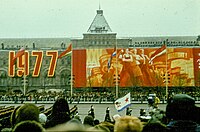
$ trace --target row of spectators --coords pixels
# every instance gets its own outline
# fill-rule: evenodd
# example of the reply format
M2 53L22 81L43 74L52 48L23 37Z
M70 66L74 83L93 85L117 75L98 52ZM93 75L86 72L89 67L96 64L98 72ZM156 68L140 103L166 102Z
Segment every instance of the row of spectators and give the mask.
M79 116L75 114L72 117L67 100L63 98L58 98L53 105L52 110L50 115L46 115L40 112L38 108L35 104L24 104L16 108L13 112L11 116L11 122L12 128L5 128L1 131L26 132L24 131L33 132L42 132L47 131L54 132L58 131L71 132L71 131L78 132L96 132L94 131L101 132L162 132L200 132L200 108L195 106L195 100L191 96L184 94L178 94L173 96L168 103L166 108L166 112L157 110L153 114L152 112L151 118L146 122L142 122L141 118L128 115L124 116L116 115L111 119L109 113L109 108L106 112L106 116L104 121L100 121L95 117L93 108L91 105L91 109L89 113L82 122L79 117Z
M15 92L7 93L0 93L0 101L15 101L16 103L19 101L55 101L58 97L62 97L67 99L70 102L74 102L72 101L79 102L112 102L117 99L116 98L115 92L74 92L72 97L71 98L70 92L55 92L48 91L50 92L43 92L37 93L39 92L29 93L25 96L21 93L13 93ZM153 91L145 91L147 92L141 91L143 92L131 92L132 97L132 101L147 101L149 93ZM171 92L170 95L173 95L181 93L187 94L191 96L196 100L199 101L200 99L200 93L198 92ZM158 92L154 92L152 93L156 93L157 96L161 101L166 100L167 100L165 94L165 93ZM120 97L124 95L130 91L123 91L119 93L119 97Z

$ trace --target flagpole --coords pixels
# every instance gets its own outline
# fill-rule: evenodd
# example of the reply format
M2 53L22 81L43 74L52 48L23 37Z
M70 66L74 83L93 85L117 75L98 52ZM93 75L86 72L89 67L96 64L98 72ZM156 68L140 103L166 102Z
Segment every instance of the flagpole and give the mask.
M165 77L166 91L166 99L168 99L168 71L167 73L168 69L168 66L167 61L168 63L167 58L168 60L167 49L167 40L163 42L165 42L164 45L166 42L166 61L165 59L166 63L166 68Z
M115 75L116 83L116 98L118 98L119 94L118 80L118 64L117 51L117 38L115 42L116 52L116 77Z
M70 85L71 98L73 95L73 78L74 80L73 75L73 45L71 43L71 48L72 46L71 51L72 51L71 56L71 87Z
M26 93L26 88L25 84L26 76L24 72L24 97Z
M25 81L26 79L26 64L25 60L26 62L25 52L24 50L24 97L26 93L26 90Z
M24 72L24 97L26 93L26 88L25 84L26 76Z

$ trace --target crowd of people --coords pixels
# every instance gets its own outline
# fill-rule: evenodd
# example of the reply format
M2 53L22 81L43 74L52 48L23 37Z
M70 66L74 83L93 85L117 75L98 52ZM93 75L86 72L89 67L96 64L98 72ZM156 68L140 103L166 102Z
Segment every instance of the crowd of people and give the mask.
M49 132L59 131L72 132L70 131L79 132L132 132L169 132L196 132L200 131L200 108L195 105L195 100L190 96L186 94L177 94L170 98L166 107L166 111L161 110L157 109L151 114L151 118L147 121L143 122L142 118L133 116L127 111L125 116L121 116L117 114L111 117L109 113L109 106L106 110L106 115L104 121L99 121L97 116L95 118L94 108L95 107L91 106L90 110L82 122L77 112L73 113L70 110L67 99L61 98L57 98L55 102L52 107L50 115L46 115L40 111L36 105L32 103L26 103L19 106L14 109L11 115L10 120L11 127L2 129L3 132L7 131L20 132L26 132L24 131L33 132L40 132L51 131Z
M66 92L50 92L52 91L47 92L43 91L45 92L34 92L26 94L26 96L22 95L24 94L20 92L16 93L12 92L4 93L0 93L0 101L12 101L16 103L19 103L25 101L36 101L34 102L41 101L43 102L48 101L54 101L58 99L56 98L62 97L68 100L69 102L70 103L75 102L79 103L80 102L100 102L98 103L105 102L114 102L116 99L116 93L114 92L90 92L84 92L86 91L78 92L74 92L71 98L71 94L70 91ZM119 92L119 97L121 97L129 92L131 93L132 102L133 101L135 101L143 103L144 101L148 101L148 95L151 93L155 93L158 98L162 101L166 101L167 99L165 95L165 92L145 91L130 91L132 92L125 90L127 91L123 91ZM198 91L194 92L173 92L169 93L169 96L173 96L173 95L182 93L187 94L193 97L196 101L200 101L200 92L196 92Z

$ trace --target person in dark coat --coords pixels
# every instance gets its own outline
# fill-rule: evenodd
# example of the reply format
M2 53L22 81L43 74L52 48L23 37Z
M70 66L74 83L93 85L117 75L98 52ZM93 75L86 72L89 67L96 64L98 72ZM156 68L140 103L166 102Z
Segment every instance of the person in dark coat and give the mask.
M94 125L94 118L90 115L86 115L88 116L85 116L83 123L86 127L93 127Z
M19 123L13 128L12 132L45 132L45 130L40 123L39 123L35 121L25 120L27 121L23 121Z
M197 112L197 108L195 105L195 100L190 96L186 94L178 94L173 97L172 98L168 103L166 109L166 115L168 119L169 120L170 120L167 126L169 128L170 132L182 131L189 132L187 131L192 131L197 132L195 131L200 131L200 127L198 123L199 113Z
M59 98L54 104L52 110L52 112L45 125L45 128L48 128L53 127L59 124L61 124L67 122L71 119L70 116L70 111L69 106L67 100L63 99L64 98Z
M88 110L88 115L91 115L95 120L94 107L92 104L91 107L89 111Z
M106 113L105 120L103 121L110 122L111 122L110 113L110 108L108 106L106 109Z

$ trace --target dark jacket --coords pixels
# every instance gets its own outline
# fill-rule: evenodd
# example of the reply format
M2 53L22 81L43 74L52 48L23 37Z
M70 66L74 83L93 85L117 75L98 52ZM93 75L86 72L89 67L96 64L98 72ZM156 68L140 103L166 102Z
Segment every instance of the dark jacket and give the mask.
M70 112L67 100L63 99L64 98L60 98L57 100L56 101L53 106L51 115L48 119L44 127L47 128L53 127L59 124L61 124L67 122L71 119L70 116Z
M168 127L170 132L200 132L200 128L199 124L195 123L195 122L187 120L173 120L172 122L171 120L167 126Z
M47 128L53 127L59 124L61 124L67 122L71 119L68 113L64 112L65 113L59 113L51 116L49 120L48 119L44 127Z

